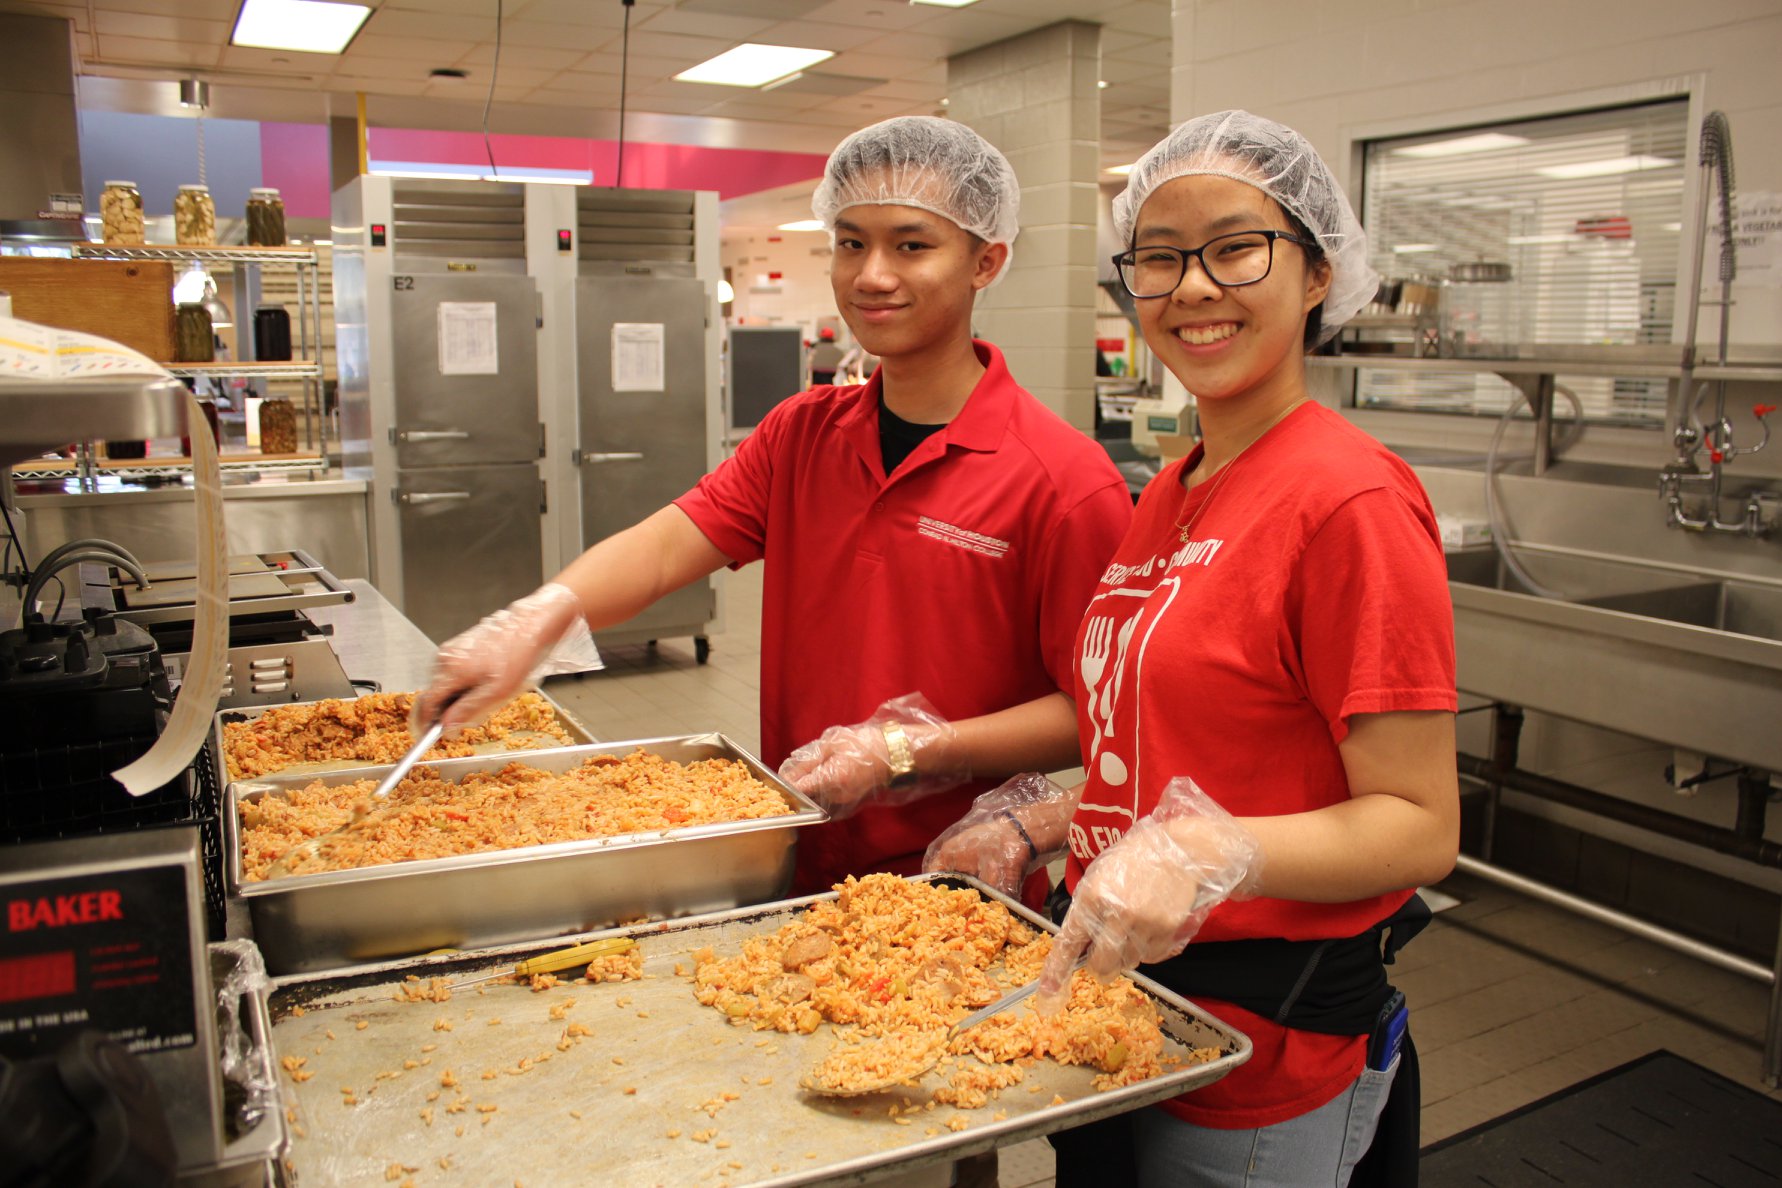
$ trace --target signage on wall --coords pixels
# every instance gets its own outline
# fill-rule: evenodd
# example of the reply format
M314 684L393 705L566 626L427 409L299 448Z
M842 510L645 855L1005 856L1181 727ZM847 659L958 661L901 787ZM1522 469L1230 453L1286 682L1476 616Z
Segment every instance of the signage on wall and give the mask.
M1750 191L1736 195L1734 210L1736 265L1736 284L1782 289L1782 195L1774 192ZM1722 233L1722 225L1717 220L1710 229L1709 253L1712 258ZM1717 289L1717 282L1710 281L1705 287Z

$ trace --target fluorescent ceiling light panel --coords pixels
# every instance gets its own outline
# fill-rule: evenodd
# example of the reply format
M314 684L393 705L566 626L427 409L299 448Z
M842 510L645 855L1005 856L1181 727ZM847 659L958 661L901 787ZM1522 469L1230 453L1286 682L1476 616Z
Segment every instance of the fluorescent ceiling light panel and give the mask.
M1544 176L1559 179L1575 179L1616 175L1675 166L1679 164L1678 160L1642 154L1540 168L1536 172Z
M835 56L833 51L752 43L745 43L674 76L677 81L745 87L757 87Z
M1492 132L1461 137L1395 149L1393 154L1419 158L1437 158L1519 146L1529 143L1528 138Z
M1440 250L1440 245L1432 243L1414 243L1410 244L1401 244L1393 245L1392 252L1399 254L1408 254L1434 252Z
M245 0L230 39L232 45L316 53L337 54L343 52L371 13L371 8L360 4L326 2L322 0Z
M1129 163L1107 167L1104 171L1106 173L1124 176L1130 174L1136 163Z
M785 223L778 225L778 229L784 231L823 231L827 229L825 224L822 220L814 219L799 220Z
M911 3L950 8L961 8L977 2L977 0L910 0Z

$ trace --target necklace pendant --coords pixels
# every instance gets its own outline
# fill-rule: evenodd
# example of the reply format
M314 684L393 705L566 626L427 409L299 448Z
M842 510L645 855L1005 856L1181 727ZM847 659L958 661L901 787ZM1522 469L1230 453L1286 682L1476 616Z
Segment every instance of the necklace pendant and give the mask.
M1182 527L1179 532L1179 538L1182 544L1188 543L1191 532L1191 525Z

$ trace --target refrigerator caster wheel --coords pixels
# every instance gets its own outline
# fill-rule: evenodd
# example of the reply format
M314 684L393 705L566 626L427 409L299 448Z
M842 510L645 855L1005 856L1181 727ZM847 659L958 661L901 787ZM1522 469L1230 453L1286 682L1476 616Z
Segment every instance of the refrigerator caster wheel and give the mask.
M703 636L694 636L696 664L704 665L708 662L711 651L711 647L709 639Z

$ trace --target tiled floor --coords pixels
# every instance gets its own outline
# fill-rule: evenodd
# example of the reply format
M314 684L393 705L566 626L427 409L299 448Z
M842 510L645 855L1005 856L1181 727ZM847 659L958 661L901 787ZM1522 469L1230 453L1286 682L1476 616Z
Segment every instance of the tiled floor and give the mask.
M1761 1091L1760 1061L1768 988L1472 878L1456 875L1441 887L1461 900L1403 952L1391 976L1413 1005L1413 1030L1423 1062L1423 1141L1435 1141L1661 1047ZM709 664L696 665L691 639L663 639L656 648L610 649L606 673L550 683L549 691L602 739L636 738L720 729L751 750L759 746L757 711L761 567L722 576L727 585L726 629L713 635ZM1003 1188L1052 1184L1051 1149L1034 1141L1002 1151Z

